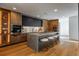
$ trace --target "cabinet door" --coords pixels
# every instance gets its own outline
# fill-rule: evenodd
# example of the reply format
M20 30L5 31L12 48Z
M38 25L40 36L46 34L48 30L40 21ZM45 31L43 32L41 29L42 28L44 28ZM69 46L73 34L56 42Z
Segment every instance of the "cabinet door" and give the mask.
M14 25L22 25L22 15L20 13L12 12L11 13L11 24Z
M2 41L3 45L7 43L7 39L8 31L8 12L3 10L2 11Z
M48 30L48 21L47 20L43 20L43 27L45 32L49 31Z
M17 23L18 25L22 25L22 15L19 13L17 13Z
M10 11L2 9L0 11L0 46L2 46L6 45L10 43Z
M27 41L27 34L22 34L21 37L21 41Z
M5 44L9 44L10 42L10 13L8 11L2 10L2 40L3 46Z
M16 13L12 12L11 13L11 24L13 25L17 25L17 20Z
M59 25L58 20L51 20L49 21L48 22L48 30L49 32L53 32L58 31L58 23Z

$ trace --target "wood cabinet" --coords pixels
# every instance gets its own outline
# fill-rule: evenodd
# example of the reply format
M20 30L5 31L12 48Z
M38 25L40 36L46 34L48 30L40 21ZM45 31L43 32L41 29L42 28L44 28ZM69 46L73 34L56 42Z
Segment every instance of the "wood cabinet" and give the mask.
M22 25L22 15L19 13L15 12L11 12L11 24L14 25Z
M9 10L1 9L0 10L0 46L5 45L11 44L10 43L10 11Z
M15 25L20 25L21 27L22 23L22 17L21 13L11 11L11 31L14 24ZM11 36L11 44L17 43L21 42L26 41L25 38L27 39L25 35L21 33L13 33Z
M27 34L17 33L16 34L12 34L11 37L11 44L22 42L28 41L27 40Z
M48 31L51 32L52 31L53 32L57 32L58 31L58 27L59 25L58 20L51 20L49 21L48 22Z
M43 20L43 27L45 32L49 31L48 30L48 20Z
M44 20L43 23L44 31L47 32L55 32L56 31L57 32L59 28L59 23L58 19L54 19L56 20Z
M27 37L26 34L22 34L22 33L14 35L11 35L11 27L12 29L11 24L14 25L22 25L22 15L19 13L18 13L8 10L0 8L0 48L1 46L10 45L14 43L18 43L21 42L26 41Z

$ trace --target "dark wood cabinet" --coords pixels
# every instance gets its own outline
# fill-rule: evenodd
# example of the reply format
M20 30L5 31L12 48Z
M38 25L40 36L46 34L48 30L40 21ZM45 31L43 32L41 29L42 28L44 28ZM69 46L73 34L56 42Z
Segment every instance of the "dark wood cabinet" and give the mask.
M12 34L11 37L11 43L10 44L18 43L22 42L26 42L27 40L27 34L17 33L16 34Z
M11 25L22 25L22 15L20 13L12 12L12 11L1 8L0 9L0 47L13 44L16 43L23 42L27 40L27 35L25 34L20 33L12 34L11 33Z
M0 46L6 45L10 44L10 11L9 10L1 9L0 10Z

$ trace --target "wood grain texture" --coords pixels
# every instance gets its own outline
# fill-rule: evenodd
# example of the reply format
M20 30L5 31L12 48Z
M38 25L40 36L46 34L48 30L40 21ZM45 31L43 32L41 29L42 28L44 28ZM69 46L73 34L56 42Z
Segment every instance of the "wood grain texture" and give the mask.
M11 24L14 25L22 25L22 15L20 13L14 12L11 11Z
M59 23L58 19L54 19L50 20L43 20L43 25L44 31L52 32L53 31L58 30L59 24Z
M8 45L10 42L10 35L11 37L10 32L11 32L10 29L11 25L10 27L11 22L10 24L11 20L11 16L9 15L11 15L9 11L8 14L8 36L7 41Z
M50 32L58 30L59 23L58 19L54 20L49 20L48 23L48 31Z
M1 18L2 14L2 11L0 9L0 45L2 45L2 34L1 36L2 32L2 16Z
M0 56L79 56L79 43L67 42L64 41L62 44L61 42L54 46L55 47L48 48L48 50L46 50L39 52L35 52L29 47L28 47L26 42L17 44L14 45L1 48L0 49Z
M48 21L47 20L43 20L43 25L44 31L48 31Z
M10 41L10 11L5 9L0 9L0 41L1 45L0 46L5 45L7 45Z

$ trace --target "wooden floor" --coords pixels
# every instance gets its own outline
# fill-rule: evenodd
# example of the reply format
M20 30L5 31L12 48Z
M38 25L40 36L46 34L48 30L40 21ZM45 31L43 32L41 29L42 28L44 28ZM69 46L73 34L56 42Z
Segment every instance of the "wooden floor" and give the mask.
M67 42L63 41L63 43L59 43L53 47L49 48L48 50L39 52L37 53L32 50L32 49L28 47L26 42L17 44L11 46L0 48L0 56L79 56L79 43L69 42Z

